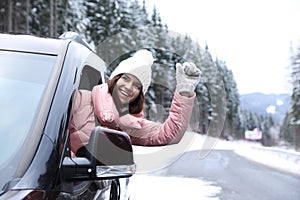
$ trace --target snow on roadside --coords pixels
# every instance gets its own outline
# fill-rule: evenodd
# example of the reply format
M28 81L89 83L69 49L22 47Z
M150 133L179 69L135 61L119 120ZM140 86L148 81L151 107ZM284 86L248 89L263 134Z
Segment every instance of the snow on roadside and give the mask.
M243 147L241 146L235 150L235 153L239 155L247 158L252 160L270 167L276 168L284 171L300 175L300 153L298 153L294 151L289 150L279 149L275 147L252 146L249 146Z
M203 181L199 179L179 177L166 177L146 175L134 175L130 180L129 190L130 196L130 200L163 200L170 199L175 200L190 199L213 200L218 200L217 194L221 192L221 188L217 186L214 186L211 182Z

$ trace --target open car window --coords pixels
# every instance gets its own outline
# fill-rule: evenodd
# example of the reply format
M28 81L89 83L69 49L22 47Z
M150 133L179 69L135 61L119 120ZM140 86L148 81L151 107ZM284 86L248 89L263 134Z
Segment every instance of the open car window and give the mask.
M83 89L91 91L93 88L95 86L102 83L101 77L101 73L95 69L89 66L85 66L82 71L80 80L79 89Z

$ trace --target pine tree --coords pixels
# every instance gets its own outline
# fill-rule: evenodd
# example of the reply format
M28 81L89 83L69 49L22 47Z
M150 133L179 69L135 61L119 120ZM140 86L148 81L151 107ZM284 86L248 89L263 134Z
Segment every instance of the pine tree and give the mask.
M219 61L221 60L216 59L215 63L222 75L223 79L224 86L226 94L226 109L227 107L226 116L226 121L224 126L223 133L225 135L230 135L235 136L235 131L238 131L239 127L239 121L240 123L238 111L239 105L239 95L236 83L234 79L232 71L228 69L224 61Z
M292 113L287 112L289 113L286 113L285 117L282 124L280 131L280 137L285 141L291 144L293 144L295 140L294 136L295 136L294 132L294 128L291 122L293 117L291 114Z
M26 34L30 33L29 21L31 20L30 15L30 1L28 0L24 1L18 0L2 0L0 3L0 31L6 33L19 33L23 34L26 33Z
M298 52L292 59L292 81L293 88L292 99L292 114L294 118L293 119L293 123L295 123L300 124L300 100L299 102L300 96L300 47L298 48Z
M205 100L209 100L208 104L204 106L207 107L207 111L209 114L208 118L209 120L209 125L208 134L216 137L220 136L223 128L226 115L226 95L224 87L224 84L221 73L215 64L210 53L209 54L208 46L206 46L205 51L202 57L200 64L203 73L202 77L207 88L207 96L204 96Z
M87 12L84 2L86 1L82 0L69 0L68 2L67 9L65 13L67 13L67 18L66 16L65 23L66 31L71 31L76 32L84 37L86 37L85 33L89 22L88 16L87 18L86 13Z
M291 73L292 79L293 91L291 99L291 111L292 119L290 123L293 124L294 130L294 139L295 147L298 149L300 149L300 100L299 102L300 96L300 47L298 47L298 50L296 54L292 56L292 75Z

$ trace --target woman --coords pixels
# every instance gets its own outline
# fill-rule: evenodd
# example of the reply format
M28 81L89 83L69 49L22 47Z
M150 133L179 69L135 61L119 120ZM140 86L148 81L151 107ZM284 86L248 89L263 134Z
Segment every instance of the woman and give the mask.
M120 63L112 73L107 83L95 86L92 91L79 90L76 95L76 99L73 110L74 110L70 125L70 129L71 151L78 154L78 149L83 148L88 143L90 134L95 125L95 116L101 126L124 131L130 135L132 143L138 145L164 145L178 143L187 129L192 112L194 100L196 96L194 90L199 81L201 71L192 63L187 62L182 64L176 63L176 78L177 84L168 117L163 124L153 122L144 118L143 109L145 94L151 82L151 67L154 60L150 51L144 50L139 50L131 57L120 62Z

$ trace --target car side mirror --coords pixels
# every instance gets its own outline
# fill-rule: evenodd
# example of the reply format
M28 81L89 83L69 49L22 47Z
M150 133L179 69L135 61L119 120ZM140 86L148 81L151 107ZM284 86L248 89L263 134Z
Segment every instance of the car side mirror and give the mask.
M119 178L128 177L132 176L135 172L136 168L133 158L133 154L132 145L129 137L127 133L97 126L92 132L90 138L88 145L86 147L90 155L89 158L81 157L77 157L73 158L69 157L65 157L63 161L62 170L63 176L65 180L73 181L82 180L95 180L113 178Z

